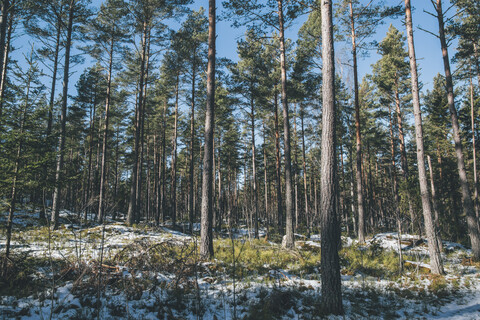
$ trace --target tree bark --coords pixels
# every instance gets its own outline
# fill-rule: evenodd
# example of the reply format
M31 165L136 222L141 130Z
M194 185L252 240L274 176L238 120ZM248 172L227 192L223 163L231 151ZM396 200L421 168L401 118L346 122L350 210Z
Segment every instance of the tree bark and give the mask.
M190 133L190 148L189 171L189 213L190 229L190 233L193 234L193 225L195 213L194 192L195 192L194 183L194 150L195 128L195 114L194 116L195 108L195 91L196 69L196 49L195 47L193 52L192 73L192 84L191 93L192 97L191 104L191 110ZM175 226L175 219L173 223Z
M282 203L281 180L281 175L280 143L279 129L278 112L278 98L275 86L274 93L274 108L275 130L275 148L276 154L275 152L276 162L276 180L277 202L277 221L278 229L280 233L282 232L283 220L283 207Z
M286 219L285 242L284 244L286 248L294 248L294 229L293 224L294 208L293 199L294 197L292 183L291 154L289 110L287 95L287 83L286 60L286 54L284 34L283 0L277 0L278 7L280 51L281 79L281 99L283 107L284 137L285 176L285 203Z
M216 5L215 0L209 0L209 24L208 47L207 82L207 96L205 126L205 140L203 166L202 193L201 220L200 254L202 258L207 259L213 257L213 235L212 228L213 206L213 192L212 188L213 170L213 148L214 126L215 90L215 49L216 33L215 29L216 19Z
M323 310L326 314L343 314L340 269L338 250L340 242L340 228L336 210L337 183L336 170L336 142L335 73L335 67L333 37L332 8L332 2L328 0L323 0L321 4L322 28L322 50L323 64L322 71L323 75L322 98L322 116L321 163L320 187L321 193L321 260L321 278L322 282L321 299Z
M443 12L441 0L437 0L435 8L437 12L437 16L439 27L439 35L442 51L445 72L448 106L450 111L457 162L458 171L462 193L463 210L467 218L468 231L471 243L473 256L476 260L480 260L480 234L475 214L473 202L471 198L469 185L466 172L461 140L457 112L455 107L453 82L451 72L447 45L445 36Z
M437 274L442 274L444 273L442 260L438 245L438 241L437 236L432 218L432 212L425 168L425 161L423 139L422 119L420 105L416 59L414 46L413 27L410 0L405 0L406 14L406 26L408 46L410 65L413 103L415 120L415 131L417 151L417 158L420 189L422 204L425 227L428 240L428 244L430 257L431 272Z
M174 123L174 130L172 140L172 157L171 170L172 182L171 188L172 188L171 192L172 196L171 205L171 215L176 217L177 209L177 192L176 194L177 185L176 187L177 181L177 134L178 112L179 90L179 75L177 72L177 79L175 91L175 100Z
M57 229L59 224L60 193L62 186L62 180L61 176L64 164L64 157L66 134L66 121L67 113L68 91L69 76L70 56L72 41L72 36L74 15L76 0L71 0L69 6L69 15L67 27L67 32L65 48L64 77L63 75L63 91L61 112L60 121L60 133L56 167L55 182L52 205L51 225L53 229Z
M362 158L361 139L360 108L359 99L358 76L357 53L356 41L355 22L353 8L353 1L351 0L349 4L350 8L351 35L352 43L353 66L354 76L354 93L355 115L356 145L356 172L355 176L356 180L358 217L358 238L360 243L365 243L365 226L364 207L363 192L362 169Z
M140 72L138 101L135 118L135 130L133 158L134 163L133 164L131 180L130 197L127 215L127 224L132 225L137 219L138 214L137 210L138 198L138 185L139 165L141 137L141 126L143 111L143 94L145 78L147 43L147 32L148 27L147 22L144 22L143 27L142 46L141 61Z
M254 232L254 236L257 240L259 236L258 227L258 193L257 189L256 166L256 158L255 135L255 117L254 98L252 93L250 102L251 108L251 133L252 155L252 179L254 203L253 206Z

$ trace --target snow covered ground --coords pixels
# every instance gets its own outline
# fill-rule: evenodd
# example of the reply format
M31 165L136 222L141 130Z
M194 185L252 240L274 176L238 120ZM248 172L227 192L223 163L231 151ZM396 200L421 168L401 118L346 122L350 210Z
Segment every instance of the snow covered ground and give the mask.
M319 263L307 264L299 270L297 264L289 263L281 267L273 260L263 264L259 270L253 270L239 261L242 255L254 254L250 261L262 258L263 250L277 252L280 260L282 255L292 255L306 261L317 254L320 246L320 235L312 235L309 239L297 234L297 252L283 252L278 243L260 242L255 244L256 252L238 250L235 254L237 266L234 270L232 260L215 259L209 262L202 262L196 259L196 237L165 227L128 227L118 222L111 222L104 226L82 226L75 222L74 215L68 212L61 213L66 224L61 229L50 233L47 227L40 227L36 217L23 211L15 218L15 236L12 245L13 258L28 257L39 260L25 285L36 283L34 277L42 278L42 286L32 287L31 294L17 294L3 290L0 299L0 319L137 319L321 319ZM390 277L368 273L366 268L348 269L349 261L342 261L342 288L346 319L370 319L401 318L426 319L480 319L480 272L478 266L469 262L470 251L459 244L444 242L446 277L435 277L424 272L428 269L428 252L424 242L416 236L402 235L401 246L407 262L403 276ZM352 254L360 255L362 263L372 255L388 250L398 251L397 233L382 233L370 238L364 248L348 237L342 237L343 246ZM235 240L246 244L252 233L244 227L234 230ZM4 252L5 236L3 232L0 236L0 250ZM51 261L62 261L62 266L57 269L51 267ZM223 240L217 248L228 247L230 240ZM0 215L0 223L4 223L6 215ZM345 319L330 315L329 319Z

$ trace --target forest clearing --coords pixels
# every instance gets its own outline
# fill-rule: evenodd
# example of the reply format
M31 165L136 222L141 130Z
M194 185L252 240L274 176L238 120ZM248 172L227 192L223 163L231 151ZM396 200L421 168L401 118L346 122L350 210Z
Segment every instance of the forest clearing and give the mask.
M305 236L296 234L296 249L286 250L277 242L265 238L265 229L261 233L261 240L254 240L252 231L244 227L232 230L224 230L214 242L215 256L210 261L201 260L198 254L198 229L193 236L165 227L129 226L109 220L105 225L82 226L77 219L78 215L63 211L61 215L63 227L50 233L32 214L20 213L17 218L15 237L12 243L16 253L13 260L16 276L7 283L2 283L0 306L1 317L7 319L280 319L323 319L320 301L320 239L318 235ZM428 249L418 236L402 235L403 273L399 267L397 233L376 234L362 246L350 238L343 237L340 253L342 280L342 292L346 319L477 319L480 314L480 264L471 262L471 251L459 244L444 241L445 277L430 274ZM338 316L330 316L329 319L345 319ZM0 242L6 239L3 233Z

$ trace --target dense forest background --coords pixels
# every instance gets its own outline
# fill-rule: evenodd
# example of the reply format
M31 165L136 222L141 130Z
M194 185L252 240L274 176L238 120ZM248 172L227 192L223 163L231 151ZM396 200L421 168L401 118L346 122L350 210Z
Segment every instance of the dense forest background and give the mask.
M100 271L102 275L106 225L121 222L129 227L162 226L199 238L200 260L214 257L214 238L232 238L234 307L236 267L234 235L244 229L249 238L280 243L287 250L295 250L295 240L321 234L322 313L343 314L339 254L341 235L363 246L368 238L383 232L395 232L398 241L399 269L403 272L402 234L427 240L430 273L444 275L444 238L471 248L471 262L480 259L480 234L477 161L480 94L480 2L473 0L431 1L420 9L437 23L434 27L414 24L418 9L411 11L410 1L361 1L230 0L220 3L210 0L206 10L189 0L1 0L0 39L0 206L6 242L1 276L5 279L15 260L10 259L12 235L23 230L14 228L16 215L33 215L48 232L49 251L52 232L66 227L65 213L81 227L103 226ZM417 60L413 44L428 38L439 42L424 59ZM431 73L432 65L440 66L434 78L418 82L424 64ZM225 49L218 34L231 34L237 47ZM197 243L195 238L195 282L197 278ZM219 23L228 30L215 31L215 22ZM221 56L235 49L236 56ZM363 247L359 247L363 269Z
M208 17L206 11L186 0L108 0L100 3L83 0L2 0L0 28L0 209L10 212L9 229L16 209L27 206L54 229L60 227L59 212L64 209L76 213L85 223L123 219L129 224L167 224L191 234L200 221L207 96ZM429 90L419 85L425 157L418 158L409 54L406 32L390 25L386 34L375 34L375 29L406 17L402 2L334 1L333 18L335 44L350 48L337 57L335 87L335 188L336 213L343 233L363 241L367 235L391 230L449 239L472 247L476 259L479 254L479 209L476 161L480 96L480 4L473 0L457 0L447 5L432 1L429 14L438 19L438 30L415 30L417 43L424 37L438 37L443 48L418 63L420 67L443 57L445 69L439 69ZM212 224L215 231L245 224L257 238L261 228L272 238L284 236L288 247L295 233L309 234L318 230L321 214L321 162L323 62L320 5L313 1L230 1L225 1L217 17L246 32L237 42L237 57L228 60L217 53L213 150ZM366 75L359 77L358 66L371 51L379 55ZM299 19L303 19L295 42L283 36ZM422 195L427 195L433 219L427 221ZM420 182L426 171L428 175L428 191L421 191Z

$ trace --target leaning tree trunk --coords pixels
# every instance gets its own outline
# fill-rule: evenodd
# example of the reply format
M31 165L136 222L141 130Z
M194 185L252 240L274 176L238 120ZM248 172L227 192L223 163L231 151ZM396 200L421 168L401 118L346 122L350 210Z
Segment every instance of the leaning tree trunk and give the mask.
M362 170L362 153L361 144L360 111L359 97L358 78L357 52L356 41L355 22L353 10L353 1L351 0L349 4L350 8L351 35L352 43L353 64L354 78L354 88L355 118L356 140L356 173L355 177L356 181L357 197L358 219L358 238L360 243L365 243L365 227L364 206L363 193Z
M413 28L410 0L405 0L406 14L406 24L411 76L413 107L414 105L415 127L417 154L417 158L419 179L421 196L424 220L427 237L430 256L430 262L432 273L439 274L444 273L441 255L438 246L438 241L432 217L432 211L425 168L425 161L423 139L422 121L419 96L418 80L415 51L414 47Z
M278 0L279 35L280 39L280 54L281 76L281 99L283 107L284 137L285 176L285 193L286 225L284 246L287 248L294 248L294 233L293 222L294 210L293 197L294 197L292 185L291 153L290 146L290 134L289 111L287 96L287 84L286 61L286 53L284 35L283 0Z
M65 48L64 78L63 83L63 91L61 112L60 121L60 130L59 145L57 158L54 193L53 194L51 222L53 229L58 229L59 219L60 194L62 186L62 181L61 174L63 170L64 162L64 157L66 134L66 123L67 111L68 91L70 58L70 56L72 41L73 21L76 1L77 0L71 0L69 7L69 15L67 27L67 34Z
M450 111L457 162L458 171L462 193L462 197L463 209L466 216L469 236L470 238L472 248L472 252L476 260L480 260L480 234L474 208L473 202L470 194L470 190L466 172L462 143L461 142L460 131L457 113L454 100L454 92L452 76L451 72L447 45L445 37L443 13L441 0L437 0L436 6L437 16L439 27L439 36L441 44L444 65L447 91L448 106Z
M320 206L321 216L321 278L322 282L321 297L322 307L326 314L343 314L341 287L340 266L338 251L340 240L340 228L336 210L337 181L336 172L336 141L335 79L332 10L332 2L328 0L323 0L321 5L322 25L322 50L323 64L322 71L323 75L322 98L323 103L322 108L321 173L320 178L321 202Z
M205 140L203 166L202 193L201 218L201 227L200 254L202 258L209 258L213 257L213 234L212 229L213 207L213 192L212 188L213 172L213 155L214 121L215 85L215 42L216 38L215 25L216 21L215 10L216 5L215 0L209 0L209 32L208 41L209 45L208 52L207 79L207 96L206 107L205 130Z

